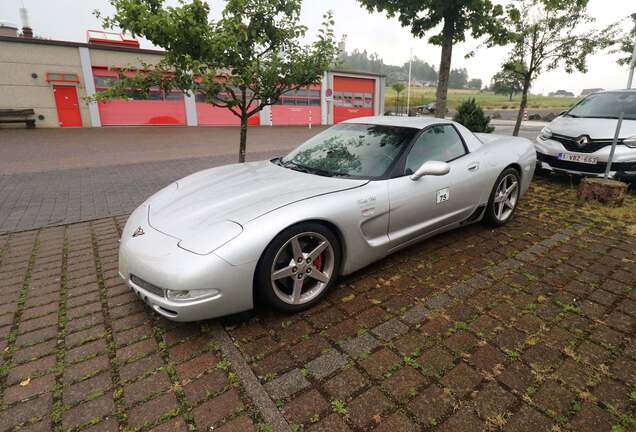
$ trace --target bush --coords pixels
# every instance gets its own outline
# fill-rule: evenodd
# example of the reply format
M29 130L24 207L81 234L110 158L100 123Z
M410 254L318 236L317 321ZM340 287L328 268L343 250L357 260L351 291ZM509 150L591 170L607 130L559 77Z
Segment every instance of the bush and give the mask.
M495 129L489 125L490 117L486 116L480 106L476 102L474 97L463 102L458 108L457 114L454 116L453 120L461 124L473 132L480 132L489 133Z

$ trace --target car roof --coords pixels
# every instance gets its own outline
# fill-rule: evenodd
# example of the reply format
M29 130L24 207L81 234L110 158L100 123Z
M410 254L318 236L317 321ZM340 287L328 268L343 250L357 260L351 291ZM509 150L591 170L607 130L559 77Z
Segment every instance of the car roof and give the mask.
M394 116L373 116L371 117L362 117L349 120L342 122L348 124L368 124L399 127L406 127L420 129L427 127L434 124L444 124L453 123L449 120L431 117L416 117Z
M603 90L591 93L592 94L598 94L617 93L626 93L624 92L636 93L636 88L631 88L633 89L623 89L607 90Z

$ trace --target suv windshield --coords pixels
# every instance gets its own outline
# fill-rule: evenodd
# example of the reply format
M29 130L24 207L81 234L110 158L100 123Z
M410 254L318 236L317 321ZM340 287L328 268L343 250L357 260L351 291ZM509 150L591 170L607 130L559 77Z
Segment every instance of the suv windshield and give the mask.
M590 95L581 101L570 110L566 115L571 117L594 118L602 118L617 119L623 110L625 114L624 119L636 120L636 92L609 92Z
M417 133L418 129L398 127L362 124L340 124L329 129L308 140L281 160L281 165L294 169L322 175L361 178L375 178L384 176L403 150Z

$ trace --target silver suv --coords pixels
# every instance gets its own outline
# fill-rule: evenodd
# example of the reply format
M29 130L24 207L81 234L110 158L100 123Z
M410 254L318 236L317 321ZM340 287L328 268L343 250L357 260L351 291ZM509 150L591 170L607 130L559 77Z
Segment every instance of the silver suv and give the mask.
M625 114L610 173L611 177L636 181L636 89L598 92L583 99L568 111L563 113L542 130L535 143L538 167L545 170L595 176L602 176L605 171L618 119L622 110Z

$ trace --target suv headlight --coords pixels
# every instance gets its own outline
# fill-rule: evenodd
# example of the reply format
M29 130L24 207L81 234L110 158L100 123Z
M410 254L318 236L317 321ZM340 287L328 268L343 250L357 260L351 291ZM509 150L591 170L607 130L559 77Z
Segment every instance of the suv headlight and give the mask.
M167 299L172 301L179 302L185 302L199 300L218 295L219 291L215 289L208 289L206 290L166 290L166 295Z
M552 131L548 127L544 127L541 131L540 134L540 138L543 140L547 140L551 138L552 136Z
M623 143L627 146L631 148L636 148L636 136L632 136L623 140Z

